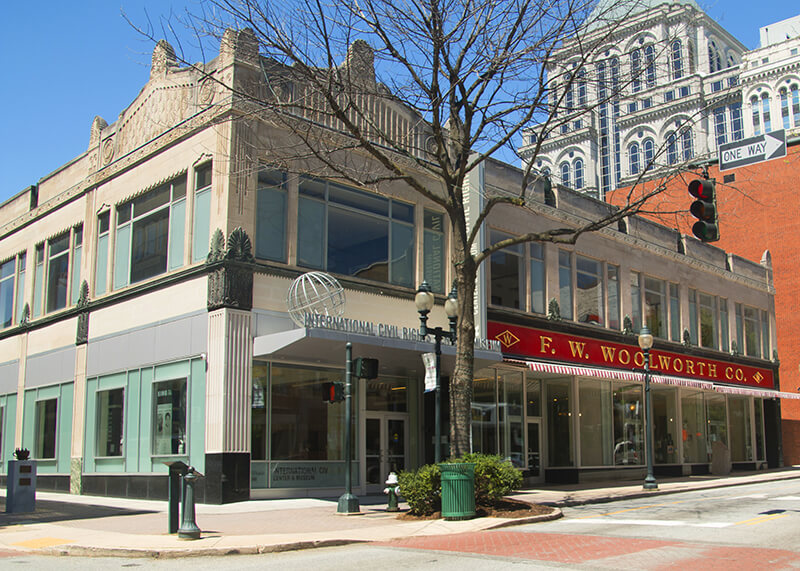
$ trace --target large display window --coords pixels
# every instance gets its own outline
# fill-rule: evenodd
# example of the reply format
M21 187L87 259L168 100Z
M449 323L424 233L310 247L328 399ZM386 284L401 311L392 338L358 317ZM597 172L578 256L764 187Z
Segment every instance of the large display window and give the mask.
M611 395L611 383L607 381L587 379L580 381L579 387L580 407L579 421L580 435L581 462L582 466L607 466L612 464L614 448L613 441L613 432L610 413L612 400Z
M547 440L549 465L555 467L565 467L574 465L572 441L572 417L571 378L551 380L546 382L547 398Z

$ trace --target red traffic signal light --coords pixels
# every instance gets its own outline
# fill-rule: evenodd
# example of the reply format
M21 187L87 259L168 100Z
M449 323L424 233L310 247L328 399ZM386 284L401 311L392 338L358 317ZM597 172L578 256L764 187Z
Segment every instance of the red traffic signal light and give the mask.
M340 402L345 399L344 390L344 383L340 382L326 382L322 384L323 392L323 402L333 403Z
M716 181L713 179L695 179L688 186L688 190L691 195L697 199L691 204L690 209L691 214L699 220L692 226L692 231L695 236L703 242L711 242L719 240L719 233L716 194Z

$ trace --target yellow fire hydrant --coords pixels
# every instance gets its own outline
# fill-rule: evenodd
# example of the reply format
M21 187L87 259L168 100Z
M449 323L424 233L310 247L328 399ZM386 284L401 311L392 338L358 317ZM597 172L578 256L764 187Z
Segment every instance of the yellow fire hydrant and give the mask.
M388 476L386 483L387 487L384 489L384 493L388 495L388 499L387 512L399 512L398 501L398 497L400 493L398 478L396 473L392 472Z

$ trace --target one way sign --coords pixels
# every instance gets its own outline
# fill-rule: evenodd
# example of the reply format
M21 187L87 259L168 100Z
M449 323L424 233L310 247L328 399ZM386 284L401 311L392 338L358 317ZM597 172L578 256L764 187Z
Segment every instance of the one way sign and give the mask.
M784 130L779 130L754 137L726 144L720 145L718 150L720 171L731 169L786 156L787 150Z

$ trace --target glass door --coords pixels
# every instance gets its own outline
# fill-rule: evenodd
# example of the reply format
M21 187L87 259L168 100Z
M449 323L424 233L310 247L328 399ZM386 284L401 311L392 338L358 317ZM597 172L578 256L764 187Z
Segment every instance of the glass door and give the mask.
M527 462L526 481L532 483L539 483L544 481L544 474L542 466L541 447L541 438L540 421L536 420L527 422Z
M397 473L406 467L407 458L408 426L407 415L403 414L379 413L368 413L365 419L363 447L364 469L363 479L368 494L382 493L388 474L393 471Z

